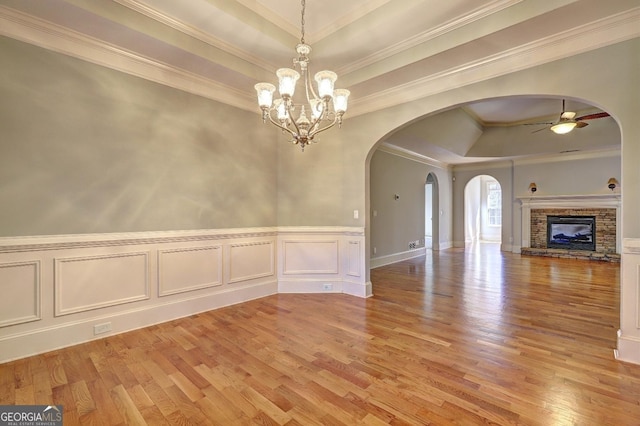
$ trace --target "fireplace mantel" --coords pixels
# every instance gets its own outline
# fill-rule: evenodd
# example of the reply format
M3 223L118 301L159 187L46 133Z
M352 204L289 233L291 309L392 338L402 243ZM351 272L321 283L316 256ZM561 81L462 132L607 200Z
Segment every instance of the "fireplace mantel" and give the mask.
M596 208L616 208L616 253L621 253L620 222L621 224L621 197L619 193L613 193L609 194L571 195L555 195L543 196L529 195L516 198L521 202L521 248L531 248L531 209L552 209Z
M517 197L523 207L527 206L535 208L588 208L592 207L607 208L619 208L621 204L621 197L619 193L613 193L609 194L573 195L560 195L538 196L532 195Z

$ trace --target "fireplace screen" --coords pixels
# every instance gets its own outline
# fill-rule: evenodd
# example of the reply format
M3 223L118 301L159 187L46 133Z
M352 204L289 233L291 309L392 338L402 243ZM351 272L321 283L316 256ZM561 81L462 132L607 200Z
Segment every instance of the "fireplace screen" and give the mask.
M547 248L556 248L578 250L586 250L595 251L596 247L595 242L595 216L547 216Z

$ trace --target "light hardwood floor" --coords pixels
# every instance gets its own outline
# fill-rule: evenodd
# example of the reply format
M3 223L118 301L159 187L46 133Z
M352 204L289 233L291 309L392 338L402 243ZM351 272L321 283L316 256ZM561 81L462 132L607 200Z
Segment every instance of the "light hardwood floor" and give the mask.
M339 294L277 295L2 365L0 365L0 404L63 404L65 425L85 424L130 425L194 424L381 425L519 424L526 425L640 425L640 366L614 361L613 352L619 320L619 264L508 255L488 246L480 250L451 249L373 270L371 275L375 296L366 300Z

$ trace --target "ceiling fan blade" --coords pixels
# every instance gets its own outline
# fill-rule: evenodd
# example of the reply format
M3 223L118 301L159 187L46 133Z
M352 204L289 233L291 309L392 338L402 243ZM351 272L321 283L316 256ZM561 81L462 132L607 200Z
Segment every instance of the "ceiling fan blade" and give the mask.
M522 125L551 125L556 123L550 122L536 122L534 123L522 123Z
M605 112L600 112L602 113L596 113L583 116L579 117L574 120L578 121L589 120L608 117L610 116L610 114Z
M582 121L578 121L577 123L576 121L576 128L582 128L588 126L588 123Z
M548 127L545 127L535 130L531 132L532 134L535 133L548 129L550 127L546 126ZM540 123L543 124L547 124L545 123ZM551 122L550 124L552 124Z

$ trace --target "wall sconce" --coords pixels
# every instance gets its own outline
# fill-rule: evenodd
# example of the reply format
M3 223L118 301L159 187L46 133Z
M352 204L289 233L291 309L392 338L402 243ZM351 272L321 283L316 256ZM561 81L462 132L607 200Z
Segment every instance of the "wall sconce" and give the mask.
M528 189L532 194L535 193L537 191L537 187L535 183L533 182L531 183L530 184Z
M618 185L618 181L614 178L613 177L609 179L607 184L608 188L612 191L616 190L615 189Z
M394 200L398 200L400 197L398 194L394 194Z

